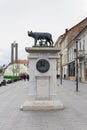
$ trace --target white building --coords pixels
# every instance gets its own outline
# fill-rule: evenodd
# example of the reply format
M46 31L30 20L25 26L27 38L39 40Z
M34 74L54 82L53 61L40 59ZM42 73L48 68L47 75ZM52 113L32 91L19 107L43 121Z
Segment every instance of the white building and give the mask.
M79 60L78 58L79 66L79 77L81 81L87 81L87 24L80 33L76 36L75 40L78 39L78 56Z

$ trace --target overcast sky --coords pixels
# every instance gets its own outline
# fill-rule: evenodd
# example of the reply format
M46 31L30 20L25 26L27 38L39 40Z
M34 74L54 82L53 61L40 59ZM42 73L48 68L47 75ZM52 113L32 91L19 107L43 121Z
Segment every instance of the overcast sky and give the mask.
M28 29L30 32L31 30L35 32L48 32L52 34L53 39L54 43L57 39L59 35L63 34L66 28L68 28L68 29L72 27L76 24L82 20L87 17L87 0L0 0L0 65L7 64L10 62L11 56L11 42L12 44L15 40L18 44L18 47L19 59L26 59L27 57L27 52L25 52L25 47L30 47L33 45L34 39L30 37L28 37L27 33Z

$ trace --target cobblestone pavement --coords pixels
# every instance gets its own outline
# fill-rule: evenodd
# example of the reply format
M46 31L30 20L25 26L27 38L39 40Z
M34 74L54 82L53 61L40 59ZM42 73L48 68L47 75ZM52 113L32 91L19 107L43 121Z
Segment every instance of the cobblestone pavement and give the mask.
M63 85L58 85L57 88L58 93L58 97L64 104L65 108L64 110L60 110L42 111L20 111L19 109L20 107L28 97L29 83L28 81L20 81L10 84L5 87L0 87L0 130L87 130L87 84L81 83L79 83L79 92L76 92L75 89L75 82L66 80L64 82L63 80ZM59 81L58 82L59 84Z

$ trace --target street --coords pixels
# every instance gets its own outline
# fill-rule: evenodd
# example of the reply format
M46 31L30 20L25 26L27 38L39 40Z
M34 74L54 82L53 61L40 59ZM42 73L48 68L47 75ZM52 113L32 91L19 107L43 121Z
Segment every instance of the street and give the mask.
M0 87L0 130L87 130L87 84L85 83L79 83L79 90L80 91L76 92L76 83L73 81L63 80L63 84L61 86L58 78L57 93L58 91L58 99L60 99L63 103L65 107L65 109L64 110L60 110L42 111L20 111L20 107L28 97L29 85L29 81L21 81L15 82L11 84L8 84L5 86Z

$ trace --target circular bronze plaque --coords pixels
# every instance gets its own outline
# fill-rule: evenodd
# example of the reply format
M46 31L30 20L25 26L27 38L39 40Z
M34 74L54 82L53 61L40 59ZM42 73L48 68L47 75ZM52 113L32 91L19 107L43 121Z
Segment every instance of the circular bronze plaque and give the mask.
M48 71L50 67L50 65L48 61L44 59L40 59L36 64L36 67L39 72L44 73Z

